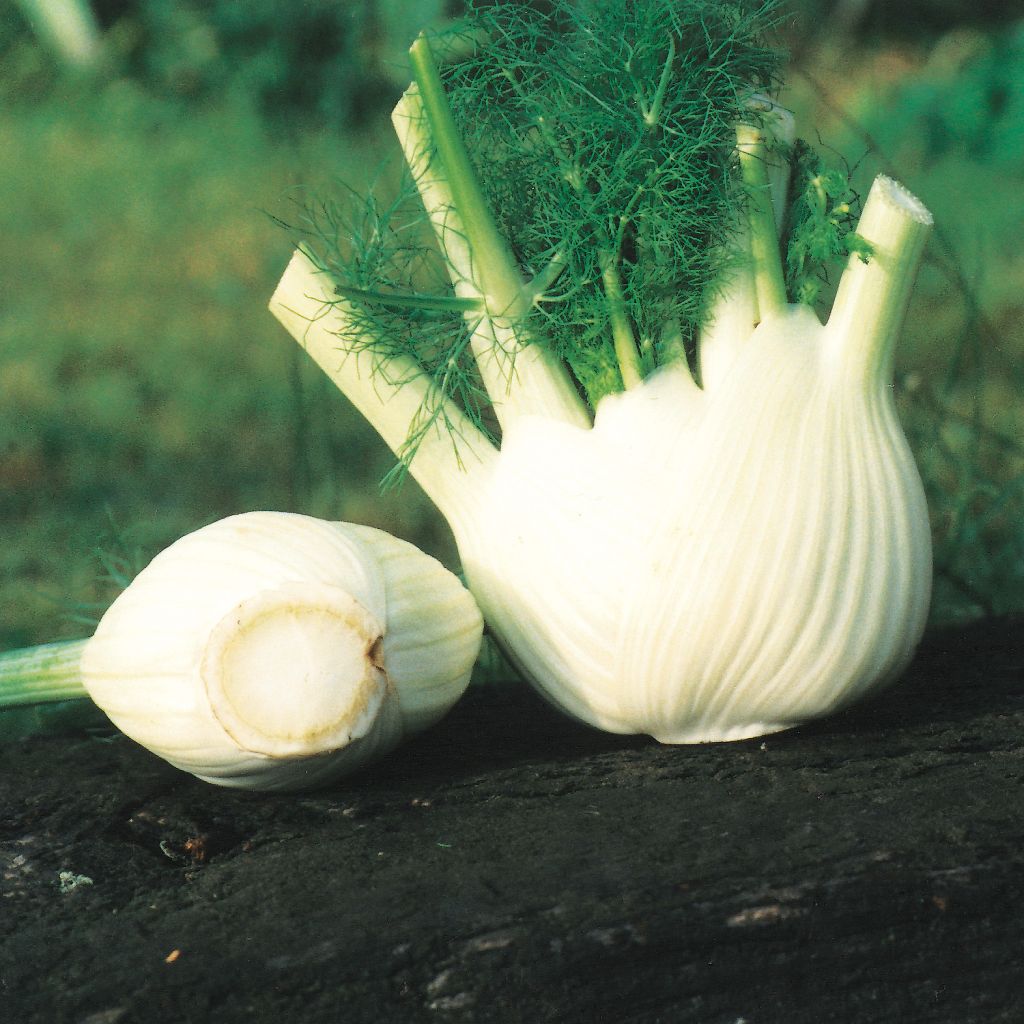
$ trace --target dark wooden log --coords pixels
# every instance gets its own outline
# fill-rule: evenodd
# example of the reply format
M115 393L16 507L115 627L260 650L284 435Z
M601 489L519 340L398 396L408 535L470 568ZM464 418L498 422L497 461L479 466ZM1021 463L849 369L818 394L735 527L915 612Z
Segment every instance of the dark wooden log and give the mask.
M671 749L642 739L605 736L567 722L521 687L475 689L445 723L372 770L324 792L295 796L268 796L215 789L178 773L124 739L36 739L0 749L0 1019L20 1024L286 1021L367 1024L443 1021L608 1024L962 1024L1024 1021L1024 647L1021 621L997 621L933 634L898 687L834 719L758 741Z

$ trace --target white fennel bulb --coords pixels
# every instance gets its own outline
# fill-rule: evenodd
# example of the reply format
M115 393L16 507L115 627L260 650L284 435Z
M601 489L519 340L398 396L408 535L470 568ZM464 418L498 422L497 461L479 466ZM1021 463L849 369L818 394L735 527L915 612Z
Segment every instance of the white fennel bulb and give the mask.
M91 698L125 734L173 764L211 783L258 789L288 789L318 785L361 766L393 749L404 737L437 722L463 693L480 646L482 626L479 610L459 580L434 559L405 542L371 528L278 512L254 512L226 518L180 539L157 556L112 604L81 653L80 676Z
M699 328L700 387L684 358L665 356L655 369L612 267L602 282L624 389L597 401L592 423L575 385L549 346L530 344L534 311L589 282L557 283L558 266L526 284L491 223L423 40L412 49L417 81L395 112L396 129L449 269L479 370L502 430L498 448L453 401L442 398L419 363L380 334L367 308L390 300L341 285L302 252L295 254L270 308L397 452L415 435L408 466L454 530L467 579L489 626L521 673L553 703L584 722L613 732L646 733L669 743L733 740L777 731L833 711L899 675L924 631L931 586L930 532L922 485L894 409L891 356L932 217L919 200L889 178L876 179L857 227L857 240L826 324L808 306L787 301L775 224L785 202L785 185L770 173L764 125L742 125L734 142L748 195L735 243L748 251L745 261L725 261L716 298ZM792 122L761 98L756 108L783 138Z
M601 400L592 430L527 417L507 432L476 519L455 530L467 575L485 615L521 670L549 699L582 720L613 732L646 732L667 743L735 739L775 731L833 710L897 674L908 662L924 627L930 591L930 539L922 485L894 413L890 389L881 377L868 382L849 377L829 334L803 306L763 323L753 332L719 388L699 391L686 372L667 367L628 392Z

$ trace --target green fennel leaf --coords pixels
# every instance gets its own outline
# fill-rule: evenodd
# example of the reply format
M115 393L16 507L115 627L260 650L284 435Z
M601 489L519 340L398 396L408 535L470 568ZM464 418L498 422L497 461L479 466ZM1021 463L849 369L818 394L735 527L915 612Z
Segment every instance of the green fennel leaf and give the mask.
M793 197L784 231L784 245L787 293L792 301L814 306L827 283L830 266L855 254L866 261L871 256L871 246L854 231L860 204L849 183L848 177L837 169L826 167L821 157L804 142L800 141L794 147L790 158L793 169Z
M763 41L776 16L777 0L604 0L600 3L548 0L541 7L501 0L475 4L461 29L463 59L440 68L443 91L489 210L505 239L529 302L514 324L516 334L565 361L593 409L605 394L622 390L626 371L634 381L664 362L695 357L697 333L726 263L739 257L731 243L747 202L736 161L736 129L753 93L771 91L781 57ZM415 184L407 173L393 199L349 192L338 201L307 205L298 228L308 255L338 282L339 300L347 303L338 349L372 351L378 372L387 373L390 357L411 358L435 385L402 452L405 463L388 480L401 476L420 439L442 419L447 428L446 400L452 399L473 424L494 437L497 424L470 343L479 318L454 293ZM435 53L447 51L443 40L430 44Z
M444 82L456 120L493 213L525 273L532 273L559 252L567 268L558 291L542 303L530 333L568 362L593 405L607 392L621 389L612 340L612 314L602 282L606 258L613 262L636 343L657 345L666 323L677 322L690 349L743 197L734 180L735 125L752 90L771 88L780 58L762 40L774 17L774 4L687 0L613 0L587 4L554 0L544 10L505 1L478 8L475 19L489 41L470 58L443 70Z

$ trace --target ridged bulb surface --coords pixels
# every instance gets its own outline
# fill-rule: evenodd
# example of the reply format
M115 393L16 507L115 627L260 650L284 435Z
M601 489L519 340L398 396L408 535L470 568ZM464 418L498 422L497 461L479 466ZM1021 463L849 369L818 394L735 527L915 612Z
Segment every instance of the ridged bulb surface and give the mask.
M617 733L646 733L669 743L733 740L777 731L832 711L896 675L909 660L925 625L931 585L930 529L920 478L897 419L884 371L866 375L851 371L812 311L793 307L760 325L737 350L715 387L700 391L685 370L664 369L634 389L603 400L591 430L526 418L508 431L477 515L455 526L467 577L489 623L518 667L553 703L587 723Z
M475 602L457 578L429 555L379 530L285 513L256 512L229 517L180 539L155 558L109 608L83 653L81 670L89 694L123 732L178 767L216 784L259 789L292 789L318 785L353 770L393 749L405 736L437 722L464 692L480 645L483 622Z

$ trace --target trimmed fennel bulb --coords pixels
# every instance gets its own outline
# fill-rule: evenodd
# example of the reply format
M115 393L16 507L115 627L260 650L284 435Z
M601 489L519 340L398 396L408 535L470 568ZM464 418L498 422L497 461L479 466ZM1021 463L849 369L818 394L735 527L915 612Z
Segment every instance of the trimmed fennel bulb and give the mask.
M547 143L548 123L531 100L524 150L567 163L567 188L583 201L609 199L605 219L595 217L591 234L600 251L590 272L575 249L546 251L526 261L516 240L506 243L488 209L485 160L471 161L425 39L411 50L416 80L394 114L396 130L452 283L452 295L419 297L420 309L462 315L464 346L439 362L426 351L404 351L387 332L389 312L413 297L338 279L340 265L297 252L270 304L274 313L397 452L446 517L457 541L468 584L511 662L553 703L584 722L613 732L646 733L670 743L732 740L773 732L828 713L895 677L910 658L924 628L931 586L930 533L921 481L894 411L891 357L931 218L919 200L889 178L877 178L847 249L849 259L827 324L807 305L790 302L776 224L785 218L791 118L761 95L715 114L731 118L735 174L721 186L737 196L734 231L719 251L719 269L692 324L661 293L672 245L657 250L671 211L657 209L641 224L641 201L671 206L680 173L671 167L658 196L657 158L669 168L687 104L667 85L687 34L670 22L661 76L638 84L631 64L621 91L625 155L612 168L622 175L627 157L640 162L634 207L615 206L622 189L607 169L572 164L572 136ZM589 289L582 311L604 329L600 342L561 360L561 303ZM809 214L836 237L845 208L820 174L809 181ZM666 155L640 159L646 151L630 144L628 114L640 139L665 124ZM482 430L473 405L485 389L501 429L500 449ZM478 384L445 388L464 351L473 353ZM651 260L651 308L636 312L645 259ZM653 43L633 24L632 53ZM672 5L651 0L641 7L669 18ZM497 164L515 138L487 151ZM572 180L572 167L592 177L579 188ZM523 277L524 264L543 267L531 281ZM699 387L686 352L696 350Z
M776 731L836 709L905 668L924 627L930 590L931 553L924 491L897 420L884 373L859 375L843 345L863 338L840 339L805 307L794 307L759 324L742 343L720 385L699 391L686 370L666 366L634 389L601 399L591 430L525 417L506 433L474 519L455 528L468 579L487 618L522 671L549 699L582 720L613 732L641 732L670 743L736 739Z
M184 536L154 558L111 605L88 642L54 646L45 660L32 651L3 656L3 698L12 704L19 677L25 701L68 698L83 689L123 733L174 765L214 784L263 790L304 788L325 783L383 756L407 736L435 724L463 694L480 647L483 621L473 598L455 576L419 549L376 529L279 512L253 512L229 517Z

